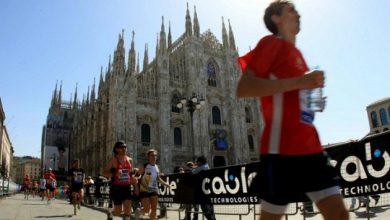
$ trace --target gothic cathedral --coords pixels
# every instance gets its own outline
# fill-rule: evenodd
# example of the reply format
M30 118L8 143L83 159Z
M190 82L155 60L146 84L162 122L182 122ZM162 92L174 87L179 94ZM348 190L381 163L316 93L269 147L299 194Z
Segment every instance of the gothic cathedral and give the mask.
M149 63L148 45L145 45L142 71L139 66L139 56L136 57L134 31L132 35L131 44L126 63L123 30L120 36L111 62L111 58L105 71L102 69L98 86L94 83L84 99L80 102L77 97L77 86L73 101L61 101L61 90L55 89L50 109L58 109L50 111L46 127L50 126L49 118L62 118L64 124L72 123L68 145L70 158L80 158L87 175L96 175L100 173L111 156L114 143L120 139L126 142L129 154L137 167L146 162L145 152L151 148L158 150L159 154L158 164L165 173L171 173L176 166L184 166L187 161L193 161L196 156L205 155L211 167L239 164L258 160L258 141L262 128L262 120L259 113L259 103L257 99L237 99L235 94L237 82L241 74L237 62L238 54L232 29L229 21L227 30L222 19L222 44L209 29L201 34L196 10L192 21L187 4L184 33L176 40L172 41L170 24L166 34L164 18L162 18L161 30L157 40L155 58ZM44 134L44 138L49 136Z

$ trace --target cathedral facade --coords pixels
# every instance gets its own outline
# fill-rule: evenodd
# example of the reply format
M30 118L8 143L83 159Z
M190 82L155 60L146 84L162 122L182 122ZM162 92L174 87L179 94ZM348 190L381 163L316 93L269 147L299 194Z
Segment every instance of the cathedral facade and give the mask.
M80 102L77 96L77 88L70 108L73 124L70 136L69 148L70 158L79 158L88 175L100 174L111 155L114 142L121 140L126 142L129 154L133 159L137 167L146 162L145 152L151 148L158 150L159 154L158 164L164 173L172 172L175 166L184 166L187 161L193 161L196 156L205 155L211 167L247 163L258 159L258 140L263 125L259 112L259 103L257 99L236 99L236 86L240 73L237 61L238 54L230 21L227 27L222 19L222 40L221 44L210 30L201 33L196 11L195 10L192 19L187 5L185 21L185 32L177 39L172 41L170 25L166 30L163 17L160 32L157 38L155 59L149 61L148 45L145 45L142 71L139 66L139 58L135 50L135 35L133 31L129 50L126 54L123 30L119 37L116 49L106 69L101 71L99 82L93 84L84 99ZM52 103L62 103L60 100Z

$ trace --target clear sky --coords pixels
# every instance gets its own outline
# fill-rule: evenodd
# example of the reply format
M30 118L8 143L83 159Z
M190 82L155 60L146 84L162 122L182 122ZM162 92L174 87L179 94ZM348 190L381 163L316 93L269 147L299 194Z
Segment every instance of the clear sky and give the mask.
M253 48L261 37L269 33L265 28L262 21L263 11L271 0L109 0L0 0L0 95L6 116L5 123L17 156L29 155L40 156L42 128L45 123L52 95L57 81L63 83L63 99L70 99L78 83L78 95L87 94L87 88L94 83L94 78L99 79L101 65L105 69L117 43L118 36L124 28L126 51L131 41L131 33L134 29L136 47L142 65L145 43L149 44L149 61L154 58L157 35L161 27L161 17L164 16L166 30L170 21L173 40L177 39L185 30L185 14L188 1L192 20L195 5L202 33L209 28L222 43L222 17L230 21L240 56ZM389 96L390 32L390 1L386 0L295 0L294 3L301 16L301 31L298 36L296 45L302 51L309 66L319 65L326 73L326 87L323 91L328 98L327 109L316 116L315 122L323 144L340 142L352 139L360 139L368 133L370 128L365 107L375 101Z

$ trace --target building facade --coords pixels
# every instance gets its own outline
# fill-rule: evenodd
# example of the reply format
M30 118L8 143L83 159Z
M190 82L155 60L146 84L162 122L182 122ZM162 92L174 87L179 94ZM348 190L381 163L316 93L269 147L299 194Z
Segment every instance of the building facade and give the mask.
M42 174L41 171L41 161L39 158L35 158L30 156L25 156L21 157L14 157L13 160L14 162L13 167L15 175L15 182L19 184L23 184L23 179L25 175L29 175L32 179L34 181L39 181L40 178Z
M101 172L112 153L113 144L119 140L125 141L130 155L137 166L141 166L146 160L145 154L148 149L153 148L159 151L159 159L158 163L164 172L172 172L175 166L184 166L187 161L192 161L196 156L205 155L212 166L219 166L245 163L258 160L257 144L262 127L258 99L236 99L236 84L241 73L237 63L238 54L232 29L229 21L228 29L222 19L222 43L218 40L210 30L201 33L196 11L195 10L192 19L187 5L185 20L185 32L177 39L172 41L170 25L166 30L163 17L160 32L157 38L155 58L150 62L149 58L148 45L145 45L142 70L140 71L139 56L136 57L135 44L135 33L133 32L127 58L125 49L124 32L120 34L115 52L104 72L102 68L98 85L93 84L84 99L80 102L77 98L77 89L68 111L73 121L69 145L71 158L81 158L81 165L89 175L95 175ZM52 102L51 109L55 103L61 107L62 99Z
M368 117L370 129L370 134L380 133L386 131L390 129L390 98L388 97L374 102L366 107L366 109Z
M2 103L0 98L0 177L4 176L8 178L8 177L12 177L11 170L12 165L12 161L11 159L13 155L13 149L11 141L6 127L4 123L6 117L3 108Z

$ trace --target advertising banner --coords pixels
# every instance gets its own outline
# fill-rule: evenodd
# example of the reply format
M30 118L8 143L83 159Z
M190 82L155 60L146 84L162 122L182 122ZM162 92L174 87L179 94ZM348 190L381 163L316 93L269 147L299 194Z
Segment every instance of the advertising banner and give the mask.
M43 164L44 168L43 166L44 171L46 171L50 168L53 170L58 180L65 180L66 178L66 173L68 169L68 157L69 159L68 153L69 151L65 148L54 146L50 146L46 145L45 147L44 145Z
M260 167L260 162L254 163L209 169L198 174L187 173L181 174L173 174L162 177L170 184L170 188L160 185L159 198L159 202L169 202L187 204L199 204L203 203L222 204L249 204L258 203L261 196L258 190L258 181L263 181L257 178L257 172L261 172ZM333 146L325 149L330 157L330 164L334 166L340 177L341 192L346 197L352 197L378 194L383 193L390 192L390 133L386 132L383 134L370 136L358 141L353 141ZM308 199L302 196L302 202Z
M338 146L333 147L326 149L326 150L331 158L331 164L336 168L339 173L342 192L345 197L351 197L376 194L390 192L390 132L386 134L381 134L375 135L365 138L358 142L352 142Z

